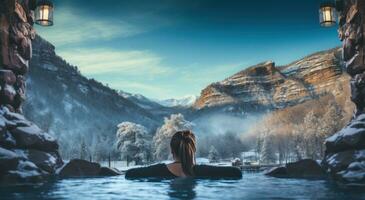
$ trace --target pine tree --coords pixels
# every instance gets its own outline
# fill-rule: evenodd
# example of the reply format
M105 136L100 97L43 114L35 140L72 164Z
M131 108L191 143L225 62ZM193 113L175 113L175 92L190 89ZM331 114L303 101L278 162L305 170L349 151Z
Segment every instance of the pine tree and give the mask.
M217 162L218 160L219 154L217 150L214 146L211 146L209 152L208 158L210 161L211 162Z
M265 133L263 138L263 142L261 152L261 161L266 164L269 164L276 163L277 160L274 148L273 137L270 133Z
M80 149L80 159L85 159L83 160L87 159L88 153L87 146L84 139L81 140Z

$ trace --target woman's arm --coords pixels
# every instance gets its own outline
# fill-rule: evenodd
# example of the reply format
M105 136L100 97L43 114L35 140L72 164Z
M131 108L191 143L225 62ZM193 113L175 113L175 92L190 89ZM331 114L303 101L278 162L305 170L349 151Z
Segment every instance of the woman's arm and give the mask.
M145 167L141 167L127 170L125 177L128 179L138 178L157 177L166 178L171 177L171 174L166 167L166 165L162 164L155 164L157 165L153 165Z
M240 169L236 167L229 167L219 166L201 165L196 165L194 168L195 176L198 178L242 178L242 173Z

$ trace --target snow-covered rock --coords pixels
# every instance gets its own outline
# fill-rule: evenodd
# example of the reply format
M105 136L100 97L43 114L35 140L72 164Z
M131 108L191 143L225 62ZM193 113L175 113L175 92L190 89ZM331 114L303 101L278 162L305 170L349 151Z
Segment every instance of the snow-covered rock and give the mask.
M15 183L33 181L39 181L51 175L55 175L55 172L63 163L58 151L58 144L56 140L48 134L43 131L37 126L28 120L21 114L10 112L6 107L0 107L0 182Z
M343 182L359 184L365 184L365 113L356 117L344 128L337 133L330 137L326 141L326 155L322 163L326 169L329 174L335 179Z
M365 114L363 114L354 119L350 124L337 133L330 137L326 140L326 151L329 153L334 153L342 151L350 150L355 149L365 149Z
M120 173L116 170L105 167L101 167L100 164L87 161L79 159L73 159L65 165L59 171L58 175L62 177L80 177L101 176L113 176L120 175Z
M25 127L16 127L15 129L11 130L10 131L13 136L16 140L18 146L22 148L33 148L41 150L50 151L57 151L58 149L58 144L54 138L48 134L43 132L40 128L35 125L31 125L33 126Z
M322 178L326 177L325 172L321 166L315 161L310 159L304 159L293 163L289 163L284 166L274 168L265 173L265 175L281 178Z

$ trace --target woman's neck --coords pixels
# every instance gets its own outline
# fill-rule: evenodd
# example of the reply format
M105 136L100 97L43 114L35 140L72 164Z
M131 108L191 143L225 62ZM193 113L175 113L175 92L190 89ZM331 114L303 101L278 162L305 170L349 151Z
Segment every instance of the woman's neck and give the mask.
M175 157L172 163L181 163L180 159L176 158Z
M181 177L186 177L186 176L183 171L181 164L182 163L178 160L173 160L175 161L171 163L166 165L169 171L176 176Z

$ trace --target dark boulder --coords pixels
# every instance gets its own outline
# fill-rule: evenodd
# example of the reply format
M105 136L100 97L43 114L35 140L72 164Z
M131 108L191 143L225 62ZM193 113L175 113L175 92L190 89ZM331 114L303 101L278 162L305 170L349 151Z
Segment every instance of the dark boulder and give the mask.
M8 121L5 118L0 115L0 146L7 148L12 148L16 146L16 142L12 135L7 131L6 121Z
M352 150L336 153L331 155L327 155L323 161L323 165L335 180L347 183L365 184L365 150Z
M30 149L35 149L43 151L52 152L57 151L59 146L58 145L57 141L51 136L49 134L45 133L35 125L31 125L33 126L21 127L16 127L15 129L11 130L10 131L14 138L15 138L17 145L17 147L21 148Z
M73 159L63 167L60 171L59 175L62 177L80 177L95 176L99 176L100 170L101 172L101 168L100 164L91 162L85 160L77 159Z
M24 160L25 158L19 155L14 152L7 149L3 148L0 147L0 174L3 174L8 171L16 169L18 165L20 160Z
M106 167L101 167L99 174L101 176L117 176L122 174L116 169L114 169Z
M11 151L0 147L0 181L8 184L26 182L35 182L43 180L48 174L40 169L33 163L28 160L27 159L22 150L15 150Z
M326 140L326 153L325 157L322 162L322 165L325 169L331 176L334 180L339 181L343 183L360 184L365 184L365 114L359 114L344 128Z
M19 161L15 169L7 171L0 176L0 181L7 184L16 184L28 182L40 182L45 180L49 175L49 174L45 172L40 169L33 163L29 161L25 160L19 160Z
M50 177L54 176L56 174L56 170L64 164L58 152L58 145L55 139L43 131L31 122L24 118L24 116L10 111L7 107L0 106L0 183L5 183L7 184L12 183L19 184L33 182L43 181Z
M325 173L323 169L316 161L309 159L305 159L297 162L292 163L288 163L286 166L288 174L289 174L292 176L302 177L304 178L309 177L307 178L316 177L324 177L325 175Z
M20 114L8 111L9 110L5 110L4 115L4 117L8 120L12 121L19 120L26 120L24 116Z
M286 177L288 173L287 172L286 167L282 166L280 167L276 167L272 168L265 173L265 175L275 177Z
M365 185L365 161L358 162L356 161L352 163L351 163L346 170L342 171L335 176L337 179L338 180L339 180L346 183L355 183Z
M25 152L29 160L35 164L38 167L43 170L49 172L47 173L54 174L56 171L56 169L62 166L62 161L57 153L49 153L37 150L31 149Z
M91 162L85 160L77 159L73 159L62 168L59 173L59 176L64 178L71 177L82 177L103 176L114 176L121 175L121 174L118 170L105 167L101 167L100 164Z
M344 151L353 150L358 150L365 149L365 114L364 114L355 118L352 122L348 124L348 126L344 128L337 133L327 139L325 144L326 146L326 154L331 154Z
M329 173L333 174L346 169L355 159L355 151L353 150L348 150L350 151L345 151L326 155L324 160L325 162L322 161L322 165L326 168Z
M265 175L282 178L321 178L325 177L325 173L321 166L315 161L310 159L305 159L293 163L289 163L284 167L279 167L269 170Z

